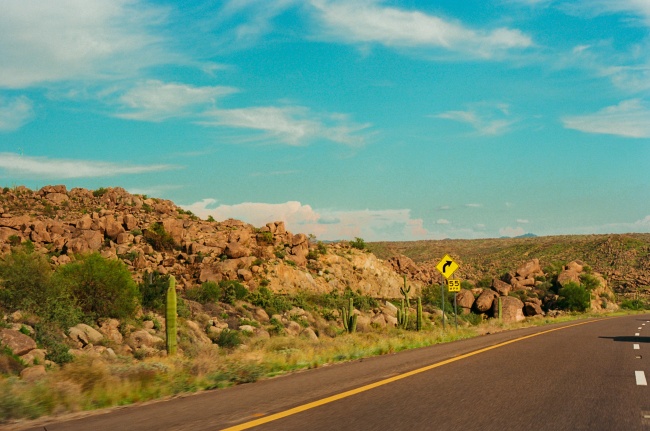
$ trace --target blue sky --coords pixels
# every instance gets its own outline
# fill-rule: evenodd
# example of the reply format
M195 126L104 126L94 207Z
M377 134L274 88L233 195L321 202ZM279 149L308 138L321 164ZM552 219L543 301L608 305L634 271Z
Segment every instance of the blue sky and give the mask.
M202 217L238 218L258 226L283 219L293 232L313 233L320 239L404 240L514 236L529 232L539 235L650 232L650 0L496 0L492 1L254 0L177 2L128 0L2 0L0 12L0 186L25 185L35 190L49 183L88 188L119 186L133 192L172 200Z

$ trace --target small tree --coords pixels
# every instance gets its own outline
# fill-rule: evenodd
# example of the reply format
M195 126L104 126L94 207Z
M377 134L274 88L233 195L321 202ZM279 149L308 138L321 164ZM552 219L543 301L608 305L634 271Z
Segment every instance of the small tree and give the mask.
M138 289L130 274L129 270L124 263L118 260L109 260L96 253L84 256L77 261L58 268L53 277L55 285L63 286L72 293L84 313L94 319L101 317L125 318L133 315L138 303Z
M585 312L590 306L590 294L584 287L573 282L569 282L559 290L559 297L558 305L563 309L572 311Z

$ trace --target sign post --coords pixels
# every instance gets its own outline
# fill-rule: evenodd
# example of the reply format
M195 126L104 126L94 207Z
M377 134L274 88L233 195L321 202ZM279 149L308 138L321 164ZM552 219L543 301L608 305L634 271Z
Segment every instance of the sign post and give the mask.
M443 277L449 281L454 282L458 280L449 280L449 277L457 270L459 266L453 260L449 255L445 255L437 265L436 264L436 269L440 272ZM445 328L445 309L444 305L445 299L444 287L444 283L441 283L441 308L442 312L443 332ZM455 312L457 315L456 306L456 296L454 296L454 302ZM460 287L460 281L458 281L458 287ZM457 328L457 316L456 318L456 330ZM450 286L449 291L452 291Z
M460 280L452 279L447 279L448 287L449 292L455 292L454 295L454 304L455 322L455 326L456 330L458 329L457 318L457 292L459 292L461 288L461 282Z

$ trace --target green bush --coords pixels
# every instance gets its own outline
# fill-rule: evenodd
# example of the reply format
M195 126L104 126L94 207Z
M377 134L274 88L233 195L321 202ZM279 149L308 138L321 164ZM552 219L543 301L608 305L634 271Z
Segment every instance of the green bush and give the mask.
M52 294L51 290L50 279L52 271L45 257L39 254L27 252L23 249L12 249L11 253L2 257L0 261L0 302L11 311L19 309L35 312L39 309L41 304Z
M357 249L362 250L363 250L366 248L366 244L364 240L362 238L356 237L355 236L355 240L350 242L350 246Z
M234 348L242 344L240 333L238 331L226 329L223 329L216 338L214 342L221 347L226 348Z
M96 252L82 257L77 261L58 268L53 277L53 283L63 290L71 292L85 315L94 320L101 317L125 318L132 317L138 304L138 288L132 279L129 271L125 264L118 260L108 260Z
M218 284L211 281L202 283L200 286L188 289L185 292L187 299L198 302L202 304L212 303L216 302L220 300L222 296L222 291Z
M422 288L421 296L423 305L429 305L440 309L441 305L441 285L429 285ZM453 304L454 298L454 292L448 292L447 286L443 286L444 294L444 311L449 314L453 314L454 310Z
M160 313L164 313L166 292L169 284L169 275L160 274L157 270L151 273L145 272L142 282L138 284L138 288L142 307L148 310L156 311Z
M143 232L143 236L146 242L150 244L156 251L172 250L176 248L176 244L171 236L165 229L162 223L158 222L154 222Z
M233 280L224 280L219 283L219 287L221 288L222 292L222 301L229 304L234 304L238 300L242 300L246 298L249 292L247 288L243 285L237 281Z
M572 282L571 282L559 290L559 299L558 304L560 308L571 311L583 312L590 308L590 293L582 286Z
M621 304L621 308L630 310L634 310L638 311L645 310L649 308L647 303L644 301L640 299L631 299L633 300L625 299L627 300L623 300Z
M291 300L284 296L275 294L269 289L265 287L260 287L248 295L248 299L251 304L261 307L266 311L269 316L276 314L280 314L291 309L293 306Z

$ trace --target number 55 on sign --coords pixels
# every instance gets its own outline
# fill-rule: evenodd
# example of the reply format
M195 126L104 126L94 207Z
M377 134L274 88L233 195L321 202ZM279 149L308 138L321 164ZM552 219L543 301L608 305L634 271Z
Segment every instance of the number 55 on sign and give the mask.
M461 289L461 280L452 279L448 279L447 281L448 285L448 291L451 292L459 292Z

